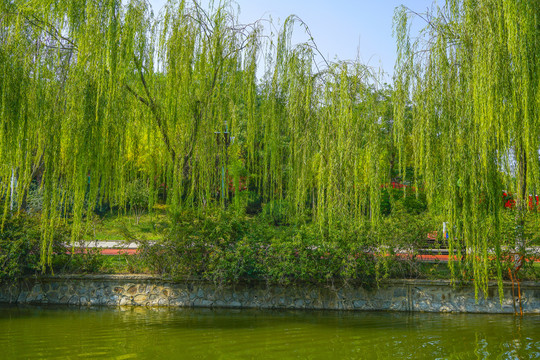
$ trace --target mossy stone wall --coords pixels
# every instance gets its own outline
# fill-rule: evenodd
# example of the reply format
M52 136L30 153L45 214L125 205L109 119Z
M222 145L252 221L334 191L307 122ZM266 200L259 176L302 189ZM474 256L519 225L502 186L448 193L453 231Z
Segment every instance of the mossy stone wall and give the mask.
M269 285L263 282L254 282L231 285L221 285L197 279L186 279L179 281L172 281L158 277L143 275L117 275L73 276L46 276L23 279L16 284L0 286L0 302L27 304L63 304L83 306L99 305L120 306L220 307L241 308L290 309L372 310L485 313L514 313L514 303L512 296L511 284L505 284L504 297L501 305L496 284L490 285L489 295L486 299L481 295L476 303L472 284L454 288L449 281L415 280L386 280L378 288L366 289L354 284L340 284L326 285L305 283L285 286ZM530 314L540 314L540 283L530 282L522 282L521 287L523 311Z

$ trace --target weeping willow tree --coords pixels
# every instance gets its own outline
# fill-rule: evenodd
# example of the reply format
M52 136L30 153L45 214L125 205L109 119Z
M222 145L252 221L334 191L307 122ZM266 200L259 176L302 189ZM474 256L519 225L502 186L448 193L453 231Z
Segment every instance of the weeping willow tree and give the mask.
M291 32L295 24L304 25L298 18L293 16L288 18L279 37L274 60L263 84L261 114L262 119L254 133L260 132L259 138L263 138L258 167L262 181L262 191L267 200L274 198L285 199L292 217L310 213L324 232L330 231L340 222L354 223L363 218L369 218L376 224L379 216L380 186L388 177L387 152L381 129L385 102L377 90L377 79L369 68L357 62L343 62L328 64L321 70L315 64L318 49L313 44L307 43L294 47L289 46Z
M240 192L230 192L224 184L233 176L238 183L242 169L254 175L248 179L266 203L284 203L291 222L307 216L319 224L323 237L346 223L353 227L368 218L376 225L379 218L380 186L388 177L388 150L382 118L386 113L387 102L380 96L377 79L369 68L357 62L326 63L322 70L318 66L319 52L312 41L291 46L291 33L296 24L310 32L297 17L289 17L276 39L263 36L261 23L240 25L228 2L212 5L206 11L196 2L168 2L159 16L155 16L146 1L92 0L64 1L38 0L3 1L0 10L0 158L0 182L4 201L13 193L12 178L18 179L17 204L22 204L31 183L38 181L44 193L42 216L42 257L44 266L50 261L52 238L56 226L67 219L72 225L72 238L77 241L84 227L84 216L103 201L126 204L126 189L130 181L143 179L151 187L150 206L156 201L160 183L167 189L167 201L173 211L186 207L203 209L212 204L224 206L239 200ZM260 82L256 80L257 66L263 48L267 49L265 76ZM9 212L9 200L4 202L4 215Z
M444 7L422 16L428 23L417 41L412 41L409 32L409 19L412 13L404 7L397 11L395 20L398 45L398 61L396 67L396 140L400 142L408 138L414 138L413 154L400 154L402 164L413 163L417 174L426 190L430 206L441 208L448 225L450 251L456 254L456 261L449 261L453 277L458 278L463 274L474 277L477 294L479 289L487 291L489 264L496 264L501 293L502 252L506 250L524 255L523 218L528 210L527 195L539 193L540 105L540 1L490 0L449 0ZM501 199L504 190L516 193L515 236L511 241L504 238L501 218L504 210ZM412 113L412 119L405 116L408 112ZM520 267L519 260L513 266Z
M73 218L73 239L81 233L83 212L103 199L125 202L126 184L133 178L146 178L153 190L152 203L156 198L157 184L165 182L171 188L170 203L176 207L181 202L193 203L208 198L218 182L215 172L216 155L219 151L214 132L220 130L225 120L235 118L239 103L253 103L254 71L253 61L257 47L257 27L236 28L235 20L224 6L217 7L210 16L195 4L188 7L184 2L168 4L162 17L157 21L145 1L131 1L125 6L119 1L4 1L1 10L1 116L0 153L3 159L0 177L4 192L8 196L10 174L17 173L19 205L36 173L40 171L44 198L42 214L43 245L41 257L50 259L52 234L57 222L68 216Z

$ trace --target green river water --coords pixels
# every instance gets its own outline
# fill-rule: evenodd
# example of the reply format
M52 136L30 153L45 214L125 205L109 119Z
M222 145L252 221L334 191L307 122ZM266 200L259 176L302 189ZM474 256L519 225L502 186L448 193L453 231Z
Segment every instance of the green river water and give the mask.
M0 359L402 359L540 359L540 316L515 317L511 315L440 314L377 312L335 312L189 309L30 307L4 306L0 306Z

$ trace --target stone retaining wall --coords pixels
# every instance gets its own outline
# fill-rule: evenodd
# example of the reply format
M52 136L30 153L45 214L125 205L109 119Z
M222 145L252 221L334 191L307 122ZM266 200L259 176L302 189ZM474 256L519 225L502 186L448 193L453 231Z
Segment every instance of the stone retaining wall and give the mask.
M353 285L343 286L330 286L307 284L284 286L269 285L260 282L221 286L205 281L189 279L174 282L147 275L99 275L95 276L46 276L21 280L18 284L9 286L0 286L0 302L28 304L66 304L83 306L90 305L110 305L201 307L315 309L352 310L378 310L444 312L493 313L514 313L514 306L510 284L505 284L504 299L501 305L496 284L490 285L488 299L480 295L479 301L475 303L473 285L453 288L448 281L414 280L388 280L375 289L365 289ZM540 283L523 282L521 285L523 312L540 314Z

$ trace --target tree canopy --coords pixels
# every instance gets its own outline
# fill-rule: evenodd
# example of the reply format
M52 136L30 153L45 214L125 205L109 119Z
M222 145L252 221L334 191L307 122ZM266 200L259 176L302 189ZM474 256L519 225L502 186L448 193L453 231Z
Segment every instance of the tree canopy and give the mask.
M327 62L320 54L305 23L293 15L287 19L275 36L265 34L265 20L240 25L232 5L226 0L204 9L195 1L169 1L157 16L145 1L95 0L58 1L46 0L5 0L0 7L0 180L5 216L10 210L14 179L18 180L17 203L20 208L32 182L38 182L43 190L42 231L42 255L44 266L50 260L52 235L56 225L69 219L74 241L80 236L86 215L104 201L126 205L133 180L148 184L150 207L164 191L171 212L188 207L201 211L212 206L239 206L246 201L246 192L237 191L242 184L270 207L279 207L291 223L309 220L317 224L323 239L340 228L356 229L369 220L381 252L393 246L377 235L381 219L381 190L398 168L405 183L413 166L417 192L426 192L429 209L448 223L450 252L459 260L450 262L454 278L473 276L479 289L487 289L490 265L495 263L501 281L503 251L526 252L523 227L528 195L539 191L540 107L540 1L488 0L448 0L444 6L424 15L427 26L415 42L408 33L412 12L402 7L396 12L395 28L398 50L394 89L381 84L373 70L357 61ZM508 216L501 202L502 190L515 192L518 201L513 234L509 237L503 222ZM298 29L307 33L309 41L292 45L291 34Z
M157 17L145 1L93 0L68 1L30 0L4 2L1 9L0 72L1 116L0 153L3 159L0 178L5 194L9 198L10 178L16 173L19 185L18 197L20 205L31 182L39 174L44 192L42 223L44 236L42 256L50 255L50 240L56 222L67 216L72 217L74 240L81 231L83 215L102 200L125 202L126 184L133 178L144 178L150 183L153 203L161 185L167 188L167 201L173 210L187 205L202 208L212 203L237 201L221 185L225 171L238 182L241 175L249 174L246 180L268 202L280 202L291 218L308 215L320 223L322 232L343 221L354 223L355 218L378 218L379 186L387 177L386 146L380 141L385 99L378 90L378 81L369 68L357 62L327 63L321 70L317 65L317 48L312 41L292 46L290 38L295 25L310 31L297 17L288 18L276 38L262 36L262 22L240 25L228 1L203 10L197 2L169 2ZM265 56L264 78L258 81L256 76L259 56ZM231 142L221 137L226 130L236 138Z
M527 197L539 192L540 107L540 1L489 0L449 0L444 7L427 14L424 18L427 22L423 35L413 42L408 32L411 12L403 7L396 12L396 30L398 42L398 62L396 66L396 128L398 142L408 135L415 139L412 153L401 155L412 157L417 172L423 180L430 204L439 203L449 226L450 250L457 249L458 258L464 257L466 261L457 263L462 271L464 267L471 269L478 286L487 290L488 269L492 261L496 261L501 280L501 247L516 247L516 252L524 253L523 217L527 211ZM501 219L503 208L500 201L503 190L516 192L518 208L513 239L505 238ZM404 116L406 109L412 110L412 120ZM452 266L454 276L459 268Z

